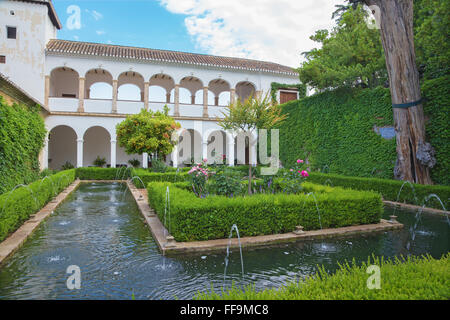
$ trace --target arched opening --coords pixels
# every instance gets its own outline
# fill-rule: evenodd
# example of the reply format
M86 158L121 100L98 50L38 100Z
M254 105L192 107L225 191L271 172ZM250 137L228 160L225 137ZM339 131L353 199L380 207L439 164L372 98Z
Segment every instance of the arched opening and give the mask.
M78 98L79 90L79 74L74 70L70 68L64 67L53 69L50 75L50 80L49 97L75 98Z
M187 77L184 77L180 82L180 92L182 88L186 89L190 92L191 100L187 103L192 104L202 104L203 102L203 83L199 78L191 76ZM201 89L201 96L197 96L197 94Z
M229 105L231 92L230 91L231 86L230 85L227 81L220 79L211 80L208 86L213 95L212 100L210 98L209 100L209 105L220 106L225 106ZM209 94L209 99L211 95L212 94Z
M165 103L166 101L167 90L160 86L153 85L149 87L149 101L154 102L161 102Z
M85 84L86 91L85 95L86 99L99 99L112 100L113 94L113 86L112 88L113 80L112 75L107 71L103 69L92 69L86 73L86 77Z
M166 74L160 73L161 74L156 74L151 77L149 83L151 90L157 90L152 88L153 86L157 86L163 88L165 91L165 95L162 100L155 100L155 98L151 91L149 93L149 100L152 102L159 102L170 103L171 101L171 97L172 95L170 94L175 85L174 79L170 76ZM158 94L161 94L161 91L158 91Z
M143 76L138 73L132 71L128 71L121 74L118 79L118 100L140 101L144 101L144 80Z
M208 136L207 145L207 156L208 164L223 164L223 157L227 155L227 151L226 147L227 145L225 132L218 130L213 132Z
M246 81L242 81L244 82L239 82L236 86L236 93L238 97L241 101L243 101L247 99L251 96L254 97L256 92L256 89L253 83Z
M185 166L191 166L189 165L200 163L202 160L202 139L201 135L198 131L191 129L183 130L183 131L180 135L178 146L178 163Z
M75 167L77 159L77 135L74 129L65 125L61 125L54 128L49 132L48 153L48 160L49 168L53 170L61 170L63 165L69 163Z
M84 166L94 166L94 162L97 157L104 158L106 162L105 167L111 163L111 138L109 132L104 128L99 126L95 126L88 129L84 134L83 141L84 139L83 150L83 162Z

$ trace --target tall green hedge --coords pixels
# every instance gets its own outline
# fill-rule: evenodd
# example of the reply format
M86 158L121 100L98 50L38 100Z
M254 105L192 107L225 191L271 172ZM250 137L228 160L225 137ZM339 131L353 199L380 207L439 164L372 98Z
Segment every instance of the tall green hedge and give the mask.
M11 233L17 229L34 213L38 211L48 203L52 198L58 194L75 180L75 169L63 171L34 182L25 187L19 187L0 196L0 242L4 239Z
M46 133L44 122L39 114L40 110L40 106L29 107L22 105L15 104L11 105L6 104L2 96L0 96L0 182L0 194L4 193L12 189L17 185L30 183L38 178L40 169L39 164L39 154L44 145L44 140Z
M289 114L288 118L280 127L280 157L285 168L293 165L297 159L308 159L312 168L317 169L324 169L331 173L362 177L393 178L393 170L396 159L396 143L395 139L386 140L374 132L374 126L381 127L388 126L393 127L393 115L389 89L379 87L374 89L341 88L333 91L328 91L296 101L289 102L283 106L283 111ZM422 92L425 99L424 110L427 120L426 124L427 138L436 150L437 165L431 171L434 184L450 185L450 172L449 167L450 149L448 145L450 138L449 124L450 108L449 81L447 77L427 81L422 84Z
M426 116L426 129L427 139L435 149L437 164L431 171L431 176L434 183L450 185L450 126L450 76L444 77L427 81L422 86L423 96L425 100L424 107L424 112Z

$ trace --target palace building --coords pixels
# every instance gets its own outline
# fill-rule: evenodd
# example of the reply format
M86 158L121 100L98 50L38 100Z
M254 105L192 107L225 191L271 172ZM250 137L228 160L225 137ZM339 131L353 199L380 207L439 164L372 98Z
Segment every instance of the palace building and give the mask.
M193 158L211 161L216 157L225 154L229 165L244 163L256 164L256 144L249 143L249 139L241 139L232 132L225 132L217 123L228 104L238 99L269 94L273 82L291 85L299 83L298 75L292 68L274 63L245 59L95 43L80 42L57 39L57 32L62 26L51 1L7 0L0 2L0 73L42 105L48 136L40 159L42 168L60 169L64 163L69 162L78 167L91 166L97 157L105 158L109 167L125 165L133 158L140 160L144 168L148 165L148 155L127 155L117 142L115 128L127 115L139 113L142 109L162 111L165 105L170 109L169 113L183 128L180 143L189 144L190 148L175 148L172 154L166 157L166 163L179 167ZM281 90L276 97L283 102L298 98L298 92L291 90Z

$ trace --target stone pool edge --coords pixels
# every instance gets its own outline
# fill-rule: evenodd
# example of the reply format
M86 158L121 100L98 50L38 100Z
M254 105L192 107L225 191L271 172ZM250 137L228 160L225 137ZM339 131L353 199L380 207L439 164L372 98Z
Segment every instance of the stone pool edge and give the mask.
M176 242L168 233L166 229L148 203L147 189L137 189L129 180L127 184L139 208L139 210L144 218L160 250L165 254L181 254L189 252L195 253L225 250L229 243L229 239L222 239L202 241L184 242ZM405 226L397 221L393 222L381 219L380 223L376 224L351 226L347 227L309 231L305 231L301 234L297 234L293 232L282 234L257 236L251 237L243 237L240 239L242 247L254 247L286 243L304 240L312 240L328 238L333 238L358 234L401 229ZM234 238L231 241L231 247L235 248L239 246L238 239ZM167 235L170 240L167 240Z
M73 182L65 189L55 197L36 213L31 215L29 219L22 224L17 230L0 243L0 265L10 256L20 248L39 226L42 222L50 216L72 192L76 190L83 181L78 179Z
M396 207L410 210L415 211L416 211L420 209L424 210L422 212L431 214L440 215L444 216L449 215L449 211L447 211L431 208L425 207L409 204L384 200L383 199L383 204L394 208Z

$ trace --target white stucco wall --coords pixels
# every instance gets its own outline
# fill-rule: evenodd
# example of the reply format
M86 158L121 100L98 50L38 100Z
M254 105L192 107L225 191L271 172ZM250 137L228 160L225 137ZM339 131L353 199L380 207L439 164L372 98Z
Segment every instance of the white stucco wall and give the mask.
M44 102L45 51L47 41L56 34L56 29L51 22L48 13L48 8L46 5L17 1L2 0L0 3L0 54L6 56L6 64L0 64L0 71L7 76L20 87L29 94L42 103ZM7 39L7 31L6 26L17 27L17 39ZM13 10L14 15L10 14Z

